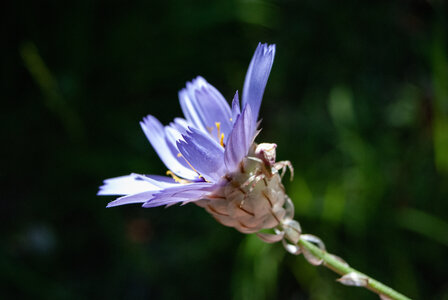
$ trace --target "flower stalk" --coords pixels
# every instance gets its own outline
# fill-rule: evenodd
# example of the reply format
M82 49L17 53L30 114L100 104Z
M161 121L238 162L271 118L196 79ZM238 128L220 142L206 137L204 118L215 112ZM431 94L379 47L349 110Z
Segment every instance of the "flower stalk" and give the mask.
M358 271L350 266L339 258L321 249L312 243L302 238L298 241L298 245L303 251L307 251L317 258L321 260L323 265L343 277L339 281L345 285L358 286L364 287L379 295L381 299L402 300L412 300L384 284Z

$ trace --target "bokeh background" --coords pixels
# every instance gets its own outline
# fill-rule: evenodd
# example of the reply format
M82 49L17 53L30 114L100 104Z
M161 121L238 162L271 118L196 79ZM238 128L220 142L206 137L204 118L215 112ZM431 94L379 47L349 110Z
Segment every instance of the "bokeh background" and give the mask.
M228 0L212 1L9 1L2 3L1 92L1 156L0 299L379 299L364 289L345 287L335 282L337 276L325 268L310 266L303 257L286 254L280 244L266 245L253 236L245 236L214 221L206 212L192 204L180 207L142 209L138 205L106 209L106 204L114 198L95 196L103 179L132 173L164 174L166 170L139 127L139 121L150 112L166 123L181 115L176 93L191 79L201 74L230 100L237 89L241 91L246 70L258 42L277 43L277 54L261 108L262 131L257 141L278 143L278 159L292 161L297 176L285 185L296 206L296 216L305 231L322 237L328 249L361 270L416 299L448 299L448 33L446 6L442 1L290 1Z

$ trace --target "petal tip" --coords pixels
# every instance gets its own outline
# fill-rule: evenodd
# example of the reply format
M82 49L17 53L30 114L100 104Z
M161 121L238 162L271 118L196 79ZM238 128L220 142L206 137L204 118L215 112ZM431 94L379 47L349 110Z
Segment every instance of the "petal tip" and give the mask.
M109 202L106 206L106 208L111 208L112 207L119 206L113 203L116 201L113 201Z
M261 43L261 41L258 45L257 50L258 50L262 52L262 55L275 55L276 48L276 44Z

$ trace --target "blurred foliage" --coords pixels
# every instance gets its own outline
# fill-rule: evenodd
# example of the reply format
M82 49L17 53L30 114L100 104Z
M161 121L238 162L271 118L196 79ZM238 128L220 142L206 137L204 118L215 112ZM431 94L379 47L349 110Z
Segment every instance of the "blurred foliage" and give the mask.
M285 254L280 244L267 245L221 225L193 204L180 207L145 209L134 206L104 209L110 199L94 195L103 179L133 172L163 174L165 169L137 124L149 112L166 124L181 113L176 92L197 75L203 75L230 100L236 89L241 90L249 61L258 41L277 43L277 54L261 109L263 131L257 140L277 143L279 160L291 159L297 176L285 185L296 206L296 216L305 231L322 237L328 249L358 268L415 299L448 299L448 47L447 7L444 1L282 1L236 0L200 1L16 1L3 2L2 17L1 81L3 105L0 117L2 132L2 197L0 248L0 299L15 299L378 299L365 290L340 286L331 271L310 266L303 258Z

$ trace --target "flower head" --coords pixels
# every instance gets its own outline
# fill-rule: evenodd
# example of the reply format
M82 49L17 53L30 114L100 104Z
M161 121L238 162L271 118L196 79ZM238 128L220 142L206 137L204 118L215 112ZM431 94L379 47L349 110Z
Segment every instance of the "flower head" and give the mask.
M98 193L100 195L121 195L123 196L109 203L108 207L141 202L143 207L151 207L193 202L204 208L223 224L234 227L243 232L256 232L264 228L274 228L287 212L283 209L286 197L278 171L286 166L275 163L275 144L255 145L254 140L257 132L257 123L259 108L275 55L275 46L259 43L248 69L244 83L241 107L237 91L230 106L219 91L211 85L203 77L199 77L188 83L179 93L180 104L185 118L177 118L167 126L163 126L155 117L148 115L140 124L149 141L168 169L167 173L170 177L134 174L105 180Z
M341 259L326 252L324 243L316 236L302 233L300 224L292 219L294 215L294 208L281 182L285 170L289 168L292 177L293 170L289 161L276 162L276 145L268 143L255 144L254 140L257 134L257 120L262 98L272 65L275 53L275 45L259 44L248 68L244 84L241 109L237 91L230 107L220 92L200 76L195 79L179 92L180 103L185 119L177 118L167 126L163 126L155 117L148 115L140 124L149 141L168 169L167 176L133 174L105 180L97 195L123 195L106 206L111 207L134 203L142 203L143 208L193 202L202 207L223 225L233 227L243 233L256 233L264 242L274 242L281 241L287 251L296 255L303 253L305 258L313 265L323 264L338 273L343 275L338 281L346 285L363 286L379 294L382 299L391 296L395 299L408 299L381 283L369 284L375 280L353 269ZM273 229L274 234L259 231L263 229Z

